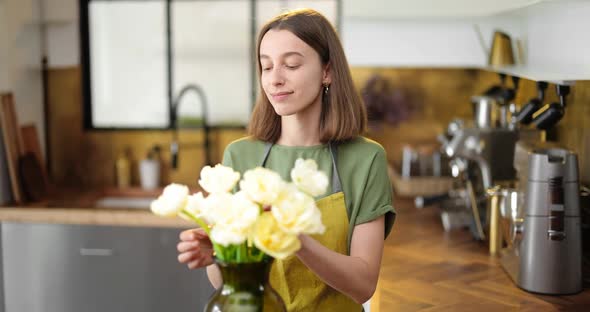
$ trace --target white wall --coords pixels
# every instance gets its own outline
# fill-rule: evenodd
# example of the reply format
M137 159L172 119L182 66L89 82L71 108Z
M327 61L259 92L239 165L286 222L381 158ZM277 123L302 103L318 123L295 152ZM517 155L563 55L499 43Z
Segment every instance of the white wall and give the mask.
M6 162L5 151L2 136L0 136L0 205L11 201L12 198L11 193L9 176ZM0 44L0 92L4 92L7 90L8 80L8 72L7 68L8 60L8 46L5 44ZM0 1L0 43L6 41L8 33L5 29L5 4Z
M353 66L414 67L486 67L487 57L473 25L478 25L486 45L490 45L494 29L504 30L512 37L518 66L501 70L506 72L535 80L561 81L566 80L590 80L590 62L585 60L590 53L590 42L587 38L587 31L590 27L590 1L572 0L536 1L520 0L510 9L511 3L506 1L501 3L507 10L497 11L487 8L492 15L481 16L485 11L473 6L457 13L459 17L452 15L449 10L434 6L424 6L420 13L410 11L415 6L409 5L408 11L401 10L406 4L396 0L389 3L378 10L362 10L361 2L344 1L344 5L354 2L356 6L344 7L344 15L342 36L349 63ZM523 58L519 57L517 41L521 42ZM450 1L448 5L461 1ZM358 12L347 12L348 8ZM432 0L420 0L419 2L428 2Z
M407 18L381 19L345 17L343 22L342 33L342 40L349 62L353 66L410 67L480 67L485 65L487 61L487 50L491 42L492 34L495 29L506 31L516 40L522 36L522 27L519 20L500 16L483 18ZM479 26L484 42L482 46L475 27Z
M18 120L21 125L32 123L36 124L41 142L42 152L45 153L44 134L44 118L42 98L41 53L41 30L39 22L39 8L37 0L1 0L0 5L0 92L13 92ZM0 181L0 188L4 188L7 181L6 175L2 174ZM5 166L5 159L2 152L0 170ZM3 190L0 190L0 204L3 200L2 195Z
M35 123L39 131L39 137L44 138L44 120L42 96L41 55L41 30L39 22L39 13L36 1L32 0L3 0L2 5L2 14L0 20L0 49L2 57L0 80L0 90L12 92L15 100L17 115L20 124ZM45 149L43 142L41 148Z
M527 21L526 30L528 34L528 65L544 68L548 71L555 71L570 72L578 77L585 77L585 81L590 79L590 37L587 32L590 28L590 1L556 1L541 4L533 7L525 12Z
M8 44L0 44L0 92L3 92L5 87L8 85L8 72L6 68L8 61ZM6 38L8 38L8 31L6 30L7 24L5 14L5 3L0 1L0 43L6 42Z
M65 68L78 66L80 62L79 48L78 1L74 0L37 0L42 1L43 7L43 17L46 29L47 37L48 66L51 68Z
M452 0L414 0L410 1L406 0L342 0L344 8L344 16L349 17L369 17L378 19L389 18L451 18L480 17L494 15L529 6L544 1L558 1L556 0Z
M351 66L414 67L483 67L487 63L489 47L495 30L500 30L509 33L514 40L524 40L522 19L510 13L515 8L529 5L539 0L502 0L498 1L472 0L451 0L447 1L427 0L404 1L400 0L368 0L364 1L344 0L342 11L343 17L342 40Z

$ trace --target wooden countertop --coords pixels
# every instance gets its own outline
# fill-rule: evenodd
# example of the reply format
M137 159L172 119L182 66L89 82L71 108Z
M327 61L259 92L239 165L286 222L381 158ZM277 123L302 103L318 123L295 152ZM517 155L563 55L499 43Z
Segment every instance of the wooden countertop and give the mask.
M36 223L69 224L80 224L114 226L161 227L168 227L187 228L196 227L196 224L177 217L167 218L154 215L149 209L127 208L98 208L93 206L97 199L110 196L139 197L156 197L161 193L161 189L150 191L144 191L134 188L125 190L109 189L98 191L62 191L57 194L52 195L51 199L19 206L8 206L0 207L0 222Z
M132 209L122 209L88 208L84 209L78 208L17 207L2 207L0 210L0 222L36 223L77 224L120 226L155 227L173 227L184 228L197 227L194 223L178 218L166 218L157 216L153 214L148 210Z

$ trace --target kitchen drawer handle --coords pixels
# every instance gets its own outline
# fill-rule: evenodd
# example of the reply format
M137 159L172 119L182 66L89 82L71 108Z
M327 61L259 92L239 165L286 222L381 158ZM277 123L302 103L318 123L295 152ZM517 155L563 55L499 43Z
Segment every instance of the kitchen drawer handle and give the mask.
M80 254L83 256L112 256L114 253L112 249L108 249L90 248L80 248Z

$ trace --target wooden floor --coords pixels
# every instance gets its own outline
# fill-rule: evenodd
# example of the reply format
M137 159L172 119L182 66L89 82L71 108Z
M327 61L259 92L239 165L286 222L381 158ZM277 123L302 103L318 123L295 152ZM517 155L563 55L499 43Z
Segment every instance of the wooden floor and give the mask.
M498 259L489 256L485 244L474 240L467 230L458 230L447 233L443 230L439 216L438 208L417 210L409 200L398 200L395 206L399 213L393 231L386 241L385 246L378 289L371 303L371 312L406 311L585 311L590 311L590 289L586 288L582 293L571 296L544 296L531 294L516 287L501 267Z

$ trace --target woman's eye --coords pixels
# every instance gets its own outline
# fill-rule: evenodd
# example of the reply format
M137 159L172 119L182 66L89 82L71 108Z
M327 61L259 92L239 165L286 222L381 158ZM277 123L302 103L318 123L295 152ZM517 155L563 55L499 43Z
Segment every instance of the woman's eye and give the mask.
M295 69L299 67L299 65L287 65L285 66L289 69Z
M262 70L264 71L268 71L273 68L270 67L263 67Z

